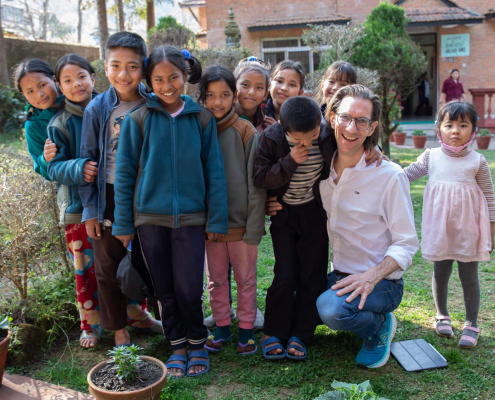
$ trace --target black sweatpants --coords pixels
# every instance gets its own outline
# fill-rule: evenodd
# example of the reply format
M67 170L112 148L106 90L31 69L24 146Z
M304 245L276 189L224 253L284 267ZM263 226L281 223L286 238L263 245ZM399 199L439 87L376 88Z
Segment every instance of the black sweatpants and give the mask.
M202 349L207 334L207 330L203 323L203 279L205 267L205 247L204 226L191 226L174 229L155 225L142 225L137 228L145 260L152 276L156 299L160 304L160 312L165 337L170 340L173 350L185 348L188 344L191 350Z
M275 256L274 278L272 284L267 292L264 329L265 335L274 336L283 341L295 336L307 344L312 341L315 329L320 321L316 305L317 298L326 290L326 277L328 266L328 249L329 245L325 219L322 215L316 199L301 205L286 205L289 213L287 221L282 227L272 224L270 228Z

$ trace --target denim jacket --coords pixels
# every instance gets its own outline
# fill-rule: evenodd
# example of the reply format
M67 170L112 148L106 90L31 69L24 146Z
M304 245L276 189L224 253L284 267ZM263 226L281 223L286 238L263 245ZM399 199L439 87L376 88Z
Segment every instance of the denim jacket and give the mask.
M103 222L106 205L106 148L109 117L114 109L120 106L120 98L115 88L112 85L108 90L91 101L86 108L83 116L80 158L89 158L96 162L98 167L98 174L96 179L92 182L79 185L79 192L83 207L82 222L92 219L97 218L99 223ZM145 91L145 86L140 82L138 89L140 95L146 99L151 95Z

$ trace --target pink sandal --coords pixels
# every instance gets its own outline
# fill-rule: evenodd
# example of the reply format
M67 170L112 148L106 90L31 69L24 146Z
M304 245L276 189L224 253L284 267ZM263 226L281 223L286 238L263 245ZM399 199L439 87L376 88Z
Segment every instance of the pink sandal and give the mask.
M464 326L463 330L463 334L459 342L459 346L462 348L466 349L476 347L477 343L479 337L480 329L474 327L468 326Z
M437 316L435 322L435 326L436 332L439 336L444 337L453 337L454 335L451 324L451 318L448 316Z

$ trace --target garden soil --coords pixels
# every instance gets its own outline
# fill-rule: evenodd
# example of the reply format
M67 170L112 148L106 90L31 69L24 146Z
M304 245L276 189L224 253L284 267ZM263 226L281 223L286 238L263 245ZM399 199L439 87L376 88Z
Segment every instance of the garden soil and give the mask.
M162 377L163 373L162 369L155 363L147 361L144 361L138 365L139 373L138 377L129 382L119 379L115 370L112 370L115 364L109 364L104 367L92 375L92 382L99 388L111 391L132 391L142 389L150 386L156 382Z

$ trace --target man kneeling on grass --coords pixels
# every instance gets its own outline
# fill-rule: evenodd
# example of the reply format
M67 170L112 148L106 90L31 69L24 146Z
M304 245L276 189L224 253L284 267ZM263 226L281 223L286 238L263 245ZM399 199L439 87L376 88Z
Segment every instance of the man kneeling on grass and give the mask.
M337 150L326 173L328 178L320 182L320 195L328 217L327 227L332 251L333 271L328 274L327 289L317 300L317 309L322 320L330 329L352 332L365 341L355 361L358 365L367 368L376 368L387 364L390 352L390 345L396 330L397 323L393 312L401 303L403 292L403 273L410 265L419 245L414 225L414 216L407 177L398 165L388 162L383 163L378 167L365 165L365 149L373 148L378 142L381 131L379 122L381 110L380 98L362 85L350 85L342 88L335 94L325 116L328 124L335 130Z

